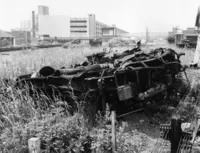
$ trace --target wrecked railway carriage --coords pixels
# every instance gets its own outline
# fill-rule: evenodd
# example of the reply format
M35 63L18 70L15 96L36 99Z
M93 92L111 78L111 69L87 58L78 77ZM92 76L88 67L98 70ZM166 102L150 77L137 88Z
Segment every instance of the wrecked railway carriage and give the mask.
M143 52L138 48L133 48L135 49L125 51L122 53L107 53L105 52L97 53L87 57L88 60L81 64L68 69L67 68L55 69L48 66L41 68L37 74L33 74L18 76L16 85L20 88L27 84L31 91L33 97L34 91L41 92L51 97L52 95L59 96L67 102L71 104L80 97L84 97L84 100L92 105L95 110L99 109L102 110L106 107L106 103L110 104L110 108L115 110L119 113L124 113L146 105L145 100L161 93L166 93L167 88L172 84L175 79L175 76L180 72L184 70L183 66L181 65L180 58L181 54L176 53L173 49L160 48L156 49L147 54ZM34 86L36 90L32 90Z

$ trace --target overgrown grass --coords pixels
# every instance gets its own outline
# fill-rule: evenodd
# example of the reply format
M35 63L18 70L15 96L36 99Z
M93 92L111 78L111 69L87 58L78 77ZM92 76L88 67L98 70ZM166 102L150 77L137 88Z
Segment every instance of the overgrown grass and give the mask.
M108 107L105 114L106 115L97 114L95 118L96 118L95 126L90 124L88 116L84 114L84 105L77 110L73 115L69 113L68 109L64 107L60 107L57 103L52 103L48 108L40 107L35 108L35 103L40 103L49 102L45 96L40 96L33 99L33 98L29 96L27 91L25 88L23 91L10 88L8 91L1 91L3 95L2 95L0 103L0 149L3 153L18 152L26 152L28 144L28 139L35 137L39 137L41 141L41 146L42 152L49 153L66 153L71 152L88 153L93 151L91 150L99 150L102 152L111 152L111 133L110 116L110 112ZM125 124L118 127L117 132L118 152L132 152L137 150L139 151L141 139L133 139L134 136L124 132ZM133 134L137 135L137 131Z
M110 113L107 109L105 116L100 115L100 114L92 118L96 118L96 126L92 125L84 109L84 106L77 102L77 108L80 108L74 114L70 114L67 107L60 106L59 103L68 103L55 98L53 102L43 95L37 96L34 98L29 96L28 89L19 90L12 88L7 88L2 85L0 95L0 152L6 153L15 152L27 152L28 139L32 137L39 137L42 143L41 147L43 152L47 153L60 152L58 153L73 152L83 152L88 153L94 150L99 150L103 152L111 152L111 136ZM11 52L7 55L1 56L0 65L0 78L8 78L23 74L27 74L37 70L44 66L48 65L57 68L65 66L68 67L73 64L84 60L85 55L92 54L92 53L102 51L102 48L92 48L75 49L71 50L59 48L53 48L49 49L31 50L16 52ZM133 139L134 135L138 135L136 131L131 135L124 132L125 124L121 126L118 126L117 131L118 152L132 152L136 151L139 152L141 139ZM36 103L39 107L35 107ZM48 104L48 107L43 107Z
M5 77L16 76L21 74L25 74L30 73L34 71L36 71L42 67L47 65L52 66L56 68L65 66L67 67L74 64L74 63L79 62L84 60L84 56L92 52L96 52L101 50L100 49L96 49L84 48L72 49L74 50L59 48L51 48L47 49L29 50L22 51L10 52L9 51L9 55L6 55L2 56L1 54L0 63L0 73L1 77Z
M36 71L42 67L47 65L52 66L56 68L63 67L63 66L68 67L73 64L79 62L84 61L85 56L93 53L102 51L103 49L102 47L98 48L90 48L87 47L83 48L66 49L62 48L50 48L46 49L30 50L19 51L13 52L9 52L8 55L2 55L1 53L0 60L0 78L5 77L7 78L15 76L22 74L33 73L31 72ZM194 49L180 49L173 45L155 45L157 46L153 46L142 48L146 51L149 51L150 49L155 48L162 47L171 48L178 52L184 52L186 55L181 58L183 64L189 65L188 64L193 58L194 53ZM115 50L122 51L126 49L130 49L132 47L123 47L119 48L113 48L113 50Z

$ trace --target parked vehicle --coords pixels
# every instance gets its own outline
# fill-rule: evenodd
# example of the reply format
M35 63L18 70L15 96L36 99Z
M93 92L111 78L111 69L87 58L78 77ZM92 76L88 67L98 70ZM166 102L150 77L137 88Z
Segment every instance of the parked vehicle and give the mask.
M182 48L186 48L184 47L189 48L196 48L197 43L187 39L182 40L180 43L175 44L178 46L176 47Z

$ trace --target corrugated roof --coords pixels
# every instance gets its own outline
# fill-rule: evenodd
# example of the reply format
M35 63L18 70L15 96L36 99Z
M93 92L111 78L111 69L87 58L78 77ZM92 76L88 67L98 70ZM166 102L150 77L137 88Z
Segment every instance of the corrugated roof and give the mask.
M6 33L1 30L0 31L0 38L9 38L14 36L11 35Z

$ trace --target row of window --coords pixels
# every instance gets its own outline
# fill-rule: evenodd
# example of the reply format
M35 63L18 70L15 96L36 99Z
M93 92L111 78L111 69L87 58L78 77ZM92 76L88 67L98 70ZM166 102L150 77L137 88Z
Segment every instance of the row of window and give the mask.
M77 30L70 30L70 32L74 32L81 33L87 33L87 30L83 30L85 31L81 30L82 31Z
M70 20L70 23L87 23L87 20Z
M87 26L87 23L83 22L71 22L70 25L73 26Z
M87 31L87 28L85 27L77 27L79 28L75 27L71 27L70 30L75 31L73 30L80 31Z
M105 24L99 23L97 21L96 26L97 27L101 27L99 28L105 27L109 27Z
M87 28L87 26L72 26L71 24L70 28Z
M96 29L97 32L102 32L102 29Z

